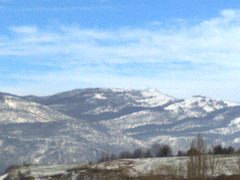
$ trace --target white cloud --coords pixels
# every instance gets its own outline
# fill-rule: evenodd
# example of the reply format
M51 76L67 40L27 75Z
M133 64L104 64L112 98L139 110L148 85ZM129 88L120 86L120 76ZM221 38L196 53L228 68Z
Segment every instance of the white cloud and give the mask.
M239 10L236 10L229 9L221 11L221 15L226 18L235 19L239 17L240 15L240 14Z
M222 16L196 25L175 30L173 29L168 32L166 29L153 30L149 29L123 29L115 30L83 29L79 27L60 27L53 31L45 31L33 26L11 27L12 32L18 35L15 39L10 39L6 42L9 54L32 56L60 56L64 55L75 61L79 59L79 64L91 61L91 63L128 63L136 62L140 63L153 62L159 63L164 62L188 61L192 63L215 63L221 65L234 65L238 64L240 52L240 26L235 17L239 15L239 11L227 10L222 12ZM18 46L13 46L16 42Z
M13 36L5 37L0 37L0 58L13 57L24 63L32 63L33 59L37 59L34 63L54 67L59 69L55 71L41 73L29 76L29 74L22 75L22 79L37 78L29 80L39 82L36 86L52 82L67 83L68 81L72 82L72 87L85 81L87 85L106 86L128 87L132 86L141 88L153 86L175 92L175 95L183 85L188 89L189 94L202 94L197 91L210 92L210 87L215 90L225 87L219 81L233 87L232 92L237 90L235 81L240 77L238 70L240 67L240 10L223 10L218 17L193 25L187 23L180 27L167 29L156 21L158 29L144 28L120 28L116 30L94 29L84 29L76 25L71 27L61 26L48 29L44 29L34 26L27 26L11 27L10 30ZM116 74L111 68L111 66L122 66L123 69ZM120 76L128 72L129 77ZM195 93L191 87L196 87ZM62 73L61 80L57 80ZM148 64L153 64L149 69ZM130 68L126 68L126 66L134 66ZM15 78L20 78L18 74Z
M21 35L31 34L29 35L33 34L33 35L37 33L38 32L38 28L35 26L21 26L19 27L12 27L8 28L13 32Z
M155 26L159 26L163 25L163 22L159 21L154 21L150 23L150 25Z

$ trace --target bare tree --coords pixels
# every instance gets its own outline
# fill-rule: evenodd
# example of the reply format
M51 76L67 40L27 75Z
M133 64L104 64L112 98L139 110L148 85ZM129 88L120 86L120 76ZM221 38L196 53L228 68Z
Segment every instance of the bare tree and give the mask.
M190 145L190 150L195 150L191 152L195 152L189 154L188 167L188 176L190 179L193 178L197 178L199 179L204 178L206 177L207 169L207 158L205 155L207 151L207 149L206 145L203 140L203 139L199 133L196 138L193 140L192 141Z

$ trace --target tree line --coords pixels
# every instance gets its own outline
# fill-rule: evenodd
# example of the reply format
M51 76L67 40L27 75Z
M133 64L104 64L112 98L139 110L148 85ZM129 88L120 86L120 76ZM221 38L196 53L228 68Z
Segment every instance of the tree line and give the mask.
M170 146L171 145L164 144L162 145L158 143L154 143L149 149L138 148L131 152L132 151L123 151L117 155L113 153L112 154L106 153L102 153L98 161L99 162L103 162L111 160L122 159L141 158L163 157L169 157L173 156L172 150ZM211 149L207 152L204 153L207 154L218 155L223 154L221 155L228 154L240 154L240 149L236 150L233 146L222 147L222 145L216 145ZM186 151L179 151L177 152L177 156L190 156L197 155L199 154L198 149L194 146L190 145L190 149Z
M236 150L233 146L222 147L222 145L217 145L215 146L207 152L204 154L220 155L236 154L240 154L240 149ZM197 155L199 152L198 151L195 147L191 147L188 151L179 151L177 152L177 156L186 156Z
M131 152L132 151L124 151L120 153L117 155L113 153L112 154L106 153L102 153L102 154L98 161L101 162L110 161L108 160L123 159L139 158L143 158L160 157L169 157L173 155L172 152L172 150L170 146L165 144L161 145L157 143L156 143L152 145L151 148L146 149L138 148Z

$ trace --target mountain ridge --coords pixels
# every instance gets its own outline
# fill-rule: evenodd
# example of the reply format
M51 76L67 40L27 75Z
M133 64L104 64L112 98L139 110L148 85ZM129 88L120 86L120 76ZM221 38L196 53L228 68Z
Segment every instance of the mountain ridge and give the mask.
M126 150L130 151L136 148L146 148L150 146L154 143L168 144L172 147L174 154L178 150L187 149L189 146L189 140L199 133L210 142L225 145L232 145L236 147L240 145L240 105L227 101L214 99L202 96L196 96L186 99L177 99L155 90L130 90L103 88L89 88L87 89L79 89L42 97L34 96L19 96L6 93L0 93L0 123L0 156L0 160L3 162L2 169L11 164L21 163L22 161L44 165L64 163L78 163L92 161L96 161L104 152L117 153Z

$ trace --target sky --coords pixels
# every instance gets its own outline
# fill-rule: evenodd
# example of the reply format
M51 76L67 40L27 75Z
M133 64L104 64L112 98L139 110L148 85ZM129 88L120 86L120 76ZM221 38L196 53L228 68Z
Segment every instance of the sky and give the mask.
M55 0L0 0L0 91L23 95L47 95L78 88L92 88L96 87L134 89L156 89L164 93L177 98L188 98L194 95L201 95L218 99L224 99L236 102L240 102L240 14L240 5L239 0L154 0Z

